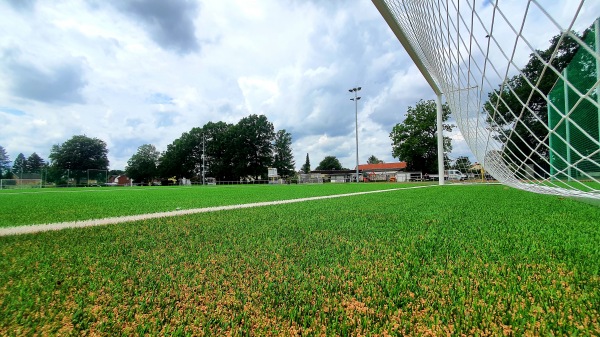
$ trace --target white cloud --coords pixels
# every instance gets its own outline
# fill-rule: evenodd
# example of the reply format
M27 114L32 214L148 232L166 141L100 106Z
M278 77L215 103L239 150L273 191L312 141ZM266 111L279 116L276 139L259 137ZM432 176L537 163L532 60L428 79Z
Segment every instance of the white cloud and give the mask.
M48 124L46 120L36 119L35 119L31 122L34 126L38 126L38 127L47 125Z

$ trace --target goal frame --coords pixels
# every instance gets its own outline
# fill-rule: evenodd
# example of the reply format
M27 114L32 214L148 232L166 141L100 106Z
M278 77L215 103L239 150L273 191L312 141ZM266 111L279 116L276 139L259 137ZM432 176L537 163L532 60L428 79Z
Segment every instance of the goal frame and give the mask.
M0 179L0 190L7 189L13 189L34 188L43 188L43 179ZM14 184L10 183L14 181Z
M600 184L600 169L592 172L587 167L600 168L600 18L596 17L579 22L578 29L594 32L595 44L587 44L574 30L576 21L581 13L585 13L584 0L571 6L574 14L559 24L557 13L546 10L539 1L533 0L524 4L523 16L513 21L498 1L488 3L488 16L483 19L475 0L461 9L462 1L371 0L384 20L435 94L437 107L438 171L444 171L443 136L441 106L443 95L450 106L459 128L476 159L500 182L509 186L538 193L587 198L600 199L600 188L585 185L587 180ZM590 86L578 90L575 83L561 69L569 67L582 50L592 61L584 65L595 63L596 79L589 81ZM553 105L546 87L541 84L546 73L566 82L564 87L574 93L574 102L562 112ZM551 53L542 57L542 52L536 45L540 41L537 35L527 34L526 24L536 24L535 19L547 22L558 34L553 39ZM588 125L574 119L583 103L588 101L598 113L598 130L588 132ZM557 126L551 126L548 117L531 106L536 102L537 95L541 95L550 109L559 110ZM553 63L562 49L569 42L577 44L578 52L566 66ZM515 56L517 52L530 54L530 62L541 62L539 73L528 73ZM580 143L569 143L569 123L580 135ZM567 150L564 155L552 147L552 141L566 143ZM567 169L556 168L547 152L566 163ZM560 184L555 177L564 172L574 184ZM556 128L566 125L567 134L562 136ZM513 86L512 78L520 79L523 87ZM572 171L588 180L571 179ZM498 32L512 34L508 40L502 34L494 35ZM583 69L581 60L573 69ZM524 91L523 97L516 93L518 89ZM442 174L438 184L443 185ZM569 152L576 153L572 159ZM582 27L581 23L593 26Z

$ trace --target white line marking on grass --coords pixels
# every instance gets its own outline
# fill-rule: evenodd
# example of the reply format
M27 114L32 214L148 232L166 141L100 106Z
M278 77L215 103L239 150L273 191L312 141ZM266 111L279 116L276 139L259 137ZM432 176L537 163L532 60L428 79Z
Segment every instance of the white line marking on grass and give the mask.
M177 216L220 211L238 209L268 206L294 203L317 200L328 199L393 191L433 187L438 185L421 185L423 186L406 187L380 190L357 192L323 196L311 197L254 203L220 206L173 211L126 216L115 217L100 219L95 219L56 223L20 226L12 227L0 228L0 236L4 236L35 233L54 230L60 230L68 228L76 228L107 225L151 219Z
M45 190L37 189L34 191L26 191L10 192L0 193L0 196L5 196L27 194L57 193L84 193L109 192L132 191L140 191L165 190L165 187L142 187L136 186L138 187L125 187L93 188L88 188L74 189L70 190L57 188L59 189ZM185 186L187 187L169 187L170 190L189 189L194 187Z

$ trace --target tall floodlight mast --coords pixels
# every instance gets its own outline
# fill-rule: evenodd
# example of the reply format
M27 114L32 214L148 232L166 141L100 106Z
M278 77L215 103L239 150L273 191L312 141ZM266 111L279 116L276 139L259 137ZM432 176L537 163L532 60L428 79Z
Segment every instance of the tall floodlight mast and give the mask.
M202 185L205 185L205 136L206 135L202 134L203 141L202 146Z
M598 18L597 1L574 0L564 3L551 0L533 0L509 2L482 0L371 0L437 96L438 157L440 184L443 184L444 155L443 150L441 95L444 95L452 116L471 151L485 171L502 183L513 187L538 193L600 199L600 83L600 26Z
M359 180L359 165L358 144L358 117L357 119L358 110L357 106L358 102L361 98L362 97L357 96L357 92L361 90L361 87L356 87L348 90L350 91L348 92L354 92L354 98L350 98L350 100L354 101L355 105L355 127L356 149L356 181L358 184Z

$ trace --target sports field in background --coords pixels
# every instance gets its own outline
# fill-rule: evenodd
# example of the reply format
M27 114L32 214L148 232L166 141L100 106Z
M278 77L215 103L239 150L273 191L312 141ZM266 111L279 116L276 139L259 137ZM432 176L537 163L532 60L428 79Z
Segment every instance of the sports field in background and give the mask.
M113 225L4 237L0 239L0 335L88 333L110 335L158 334L165 335L278 335L439 334L494 335L600 334L600 208L566 198L529 193L497 185L471 185L420 188L297 203L157 219ZM2 226L13 225L9 211L23 224L63 221L77 217L115 216L130 212L158 212L170 209L262 201L350 192L373 188L397 188L399 184L328 184L307 186L259 186L164 188L89 193L74 189L58 193L0 194ZM6 206L6 200L18 201L19 206ZM49 211L54 207L67 209L64 213Z

